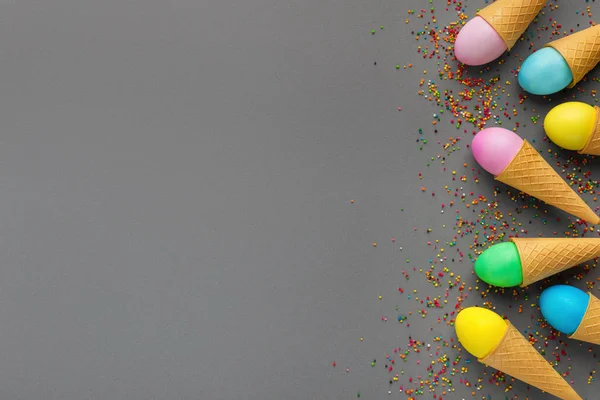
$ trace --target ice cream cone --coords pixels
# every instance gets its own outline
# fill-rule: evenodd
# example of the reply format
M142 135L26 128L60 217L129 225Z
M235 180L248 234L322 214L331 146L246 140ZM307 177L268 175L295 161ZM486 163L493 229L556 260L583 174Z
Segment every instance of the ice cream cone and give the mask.
M547 0L498 0L481 10L475 15L479 16L492 26L505 42L508 50L512 48L519 38L525 31L529 25L544 6Z
M600 107L594 106L596 113L596 121L594 130L584 148L578 151L581 154L600 155Z
M510 163L495 179L541 200L593 224L600 224L600 219L586 203L571 188L538 153L528 142L524 140L521 149Z
M547 360L542 357L522 334L507 320L508 328L504 337L495 349L488 355L479 361L526 383L542 390L564 400L583 400L575 391L560 375L550 364Z
M566 61L570 69L573 76L573 80L568 87L572 88L591 70L595 67L600 60L600 24L548 43L543 47L552 47L560 53Z
M586 312L583 319L575 332L570 337L570 338L592 343L596 344L600 344L600 300L590 293L590 301Z
M575 266L588 260L600 257L600 238L511 238L510 240L516 245L521 263L523 277L523 281L521 285L523 287Z

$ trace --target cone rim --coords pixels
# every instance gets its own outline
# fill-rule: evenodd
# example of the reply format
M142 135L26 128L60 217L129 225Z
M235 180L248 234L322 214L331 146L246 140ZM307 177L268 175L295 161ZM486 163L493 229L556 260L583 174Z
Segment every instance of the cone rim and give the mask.
M500 37L505 44L506 48L506 51L510 51L514 44L512 45L506 40L505 35L504 35L500 32L498 30L494 24L490 21L483 15L480 13L486 8L484 7L475 14L475 16L482 18Z
M573 70L574 69L565 56L560 50L554 47L553 43L559 40L564 39L569 37L571 35L568 35L547 43L541 47L544 48L551 48L555 50L561 57L565 62L569 68L570 73L571 72L573 77L569 84L565 87L569 89L570 89L576 86L577 83L579 82L574 75Z
M514 326L508 319L504 319L504 320L506 324L506 329L503 336L490 352L483 357L479 358L478 357L478 361L486 365L487 365L484 360L488 358L490 356L498 349L505 339L509 332L511 327L515 327Z
M570 89L576 86L579 82L583 80L588 73L598 65L598 63L584 74L580 76L576 76L574 72L574 68L565 55L559 49L555 47L555 43L562 41L567 41L573 37L575 37L579 34L586 31L596 27L600 29L599 24L593 24L593 25L578 31L551 41L542 46L542 48L548 47L552 48L558 52L568 65L569 69L573 75L573 79L566 88Z
M527 140L525 139L523 139L521 146L518 151L513 158L498 175L495 175L495 178L497 178L503 174L509 168L510 168L517 155L522 151L526 144Z
M499 35L505 44L506 48L506 51L510 51L517 43L535 19L540 13L544 6L546 6L548 0L531 0L536 2L536 7L539 8L537 12L529 21L524 27L518 37L514 38L512 41L507 40L506 33L501 30L497 29L496 25L485 16L485 10L499 1L504 1L502 0L496 0L496 2L486 4L486 6L478 10L474 15L481 18L493 28L495 32ZM516 0L503 0L508 3L513 2Z
M575 337L583 323L592 303L592 297L593 297L592 293L588 291L587 293L588 295L588 303L586 307L586 310L583 317L580 322L577 328L573 333L573 334L567 337L570 339L576 340L580 340Z
M594 104L594 108L596 112L596 117L594 125L594 129L592 133L586 142L586 143L582 149L577 151L580 154L590 154L585 152L584 152L588 147L593 140L596 135L600 134L600 130L597 129L600 121L600 107Z

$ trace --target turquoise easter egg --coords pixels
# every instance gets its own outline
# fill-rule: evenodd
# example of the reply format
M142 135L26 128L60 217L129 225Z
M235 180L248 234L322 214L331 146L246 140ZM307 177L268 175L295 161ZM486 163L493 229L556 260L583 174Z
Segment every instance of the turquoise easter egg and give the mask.
M548 323L557 330L567 335L571 335L576 331L586 312L590 298L589 294L575 287L566 285L555 285L543 291L540 297L540 307L542 314Z
M546 47L535 52L524 61L520 69L518 77L518 81L521 87L528 92L537 95L547 95L555 93L565 88L572 82L573 78L569 65L558 51L550 47Z

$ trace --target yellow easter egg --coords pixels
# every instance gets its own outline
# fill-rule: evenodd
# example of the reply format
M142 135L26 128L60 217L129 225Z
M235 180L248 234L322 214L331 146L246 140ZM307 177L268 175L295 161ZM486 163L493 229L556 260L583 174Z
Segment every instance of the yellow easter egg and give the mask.
M504 336L508 325L501 316L487 309L476 307L470 307L461 311L457 316L455 322L455 328L458 339L465 349L470 353L479 359L483 358L492 352L500 342Z
M580 150L584 148L589 138L595 129L596 117L596 110L591 106L585 103L579 102L566 102L555 107L549 111L544 120L544 128L547 135L554 143L563 148L570 150Z

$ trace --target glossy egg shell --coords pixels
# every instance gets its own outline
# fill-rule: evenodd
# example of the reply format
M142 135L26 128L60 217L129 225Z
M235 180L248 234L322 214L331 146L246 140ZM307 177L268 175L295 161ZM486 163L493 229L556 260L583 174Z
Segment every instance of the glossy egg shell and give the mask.
M557 330L567 335L571 335L575 332L587 310L590 298L588 293L569 285L557 285L544 290L540 296L540 307L542 314L548 323Z
M518 81L521 87L528 92L537 95L547 95L555 93L565 88L572 82L573 78L571 71L567 63L560 53L551 47L547 47L539 50L528 57L522 64L518 77Z
M490 310L478 307L470 307L461 311L456 318L455 323L455 327L458 339L467 351L479 359L483 358L496 348L506 333L507 328L507 324L502 317Z
M579 102L566 102L555 107L549 111L544 120L544 128L547 135L554 143L563 148L570 150L580 150L584 148L595 128L596 120L596 112L595 108L585 103Z

